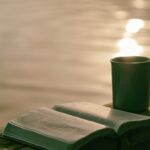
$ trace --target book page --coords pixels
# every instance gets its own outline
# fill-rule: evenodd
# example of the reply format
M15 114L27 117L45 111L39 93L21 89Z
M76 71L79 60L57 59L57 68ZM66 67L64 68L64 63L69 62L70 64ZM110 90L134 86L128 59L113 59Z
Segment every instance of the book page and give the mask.
M119 110L110 108L105 106L101 106L96 104L84 102L78 102L76 103L69 103L57 105L52 108L55 109L55 110L69 114L75 116L96 122L102 124L106 125L112 128L120 135L132 129L144 126L150 126L150 117L142 115L140 115Z
M74 148L72 147L78 147L75 149L77 149L88 143L93 139L103 137L114 137L115 133L111 128L105 126L100 124L72 116L46 108L41 108L34 111L28 113L16 119L9 122L4 131L3 135L4 135L13 139L13 138L26 143L30 143L30 144L45 148L59 150L69 150Z

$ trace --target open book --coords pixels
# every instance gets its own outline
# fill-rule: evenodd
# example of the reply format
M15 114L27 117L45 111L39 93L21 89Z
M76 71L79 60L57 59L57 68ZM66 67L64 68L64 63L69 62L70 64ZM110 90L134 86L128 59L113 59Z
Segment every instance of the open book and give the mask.
M23 115L16 119L9 122L6 126L3 133L3 137L13 140L32 146L38 149L57 150L141 150L141 146L143 143L147 143L142 146L144 150L150 150L150 117L148 116L140 115L122 111L114 109L108 107L90 103L82 102L77 103L69 103L57 105L52 108L40 108Z

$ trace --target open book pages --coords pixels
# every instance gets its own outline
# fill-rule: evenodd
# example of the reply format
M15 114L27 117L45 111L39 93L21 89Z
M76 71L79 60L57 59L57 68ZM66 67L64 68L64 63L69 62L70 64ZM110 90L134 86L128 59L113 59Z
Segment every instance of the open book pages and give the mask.
M114 131L110 128L104 125L76 117L66 114L47 108L41 108L34 111L28 113L16 119L9 122L4 130L3 135L8 138L19 141L23 143L26 143L32 146L36 146L36 147L41 149L56 150L88 150L88 148L92 145L89 143L93 143L97 144L97 150L99 149L99 144L100 146L105 148L101 150L106 150L106 148L110 147L110 148L114 146L114 150L117 148L115 148L115 144L112 140L109 145L106 144L107 140L103 140L108 138L112 139L112 137L116 137L116 135Z
M121 135L127 132L128 131L139 128L150 128L150 117L148 116L141 115L127 112L114 109L108 107L86 102L78 102L76 103L67 103L54 106L53 109L58 111L72 115L77 117L87 119L85 120L90 120L97 123L103 124L110 127L114 129L118 135ZM147 136L149 136L148 134Z

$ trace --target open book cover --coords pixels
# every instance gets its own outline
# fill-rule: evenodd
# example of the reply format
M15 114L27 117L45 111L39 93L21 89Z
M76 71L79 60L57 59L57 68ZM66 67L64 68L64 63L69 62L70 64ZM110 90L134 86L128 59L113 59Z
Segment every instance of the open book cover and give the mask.
M38 149L57 150L127 150L125 149L132 150L136 147L136 150L145 142L149 143L150 139L150 117L126 112L95 104L83 102L78 103L69 103L57 105L52 108L40 108L36 110L27 113L9 122L4 129L3 136L10 139L32 146ZM147 144L148 148L150 149L150 144Z

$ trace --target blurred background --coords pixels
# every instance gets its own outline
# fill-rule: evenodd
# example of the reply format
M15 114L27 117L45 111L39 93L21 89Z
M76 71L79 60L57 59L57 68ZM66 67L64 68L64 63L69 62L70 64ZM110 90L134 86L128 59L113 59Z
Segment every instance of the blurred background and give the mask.
M150 0L62 0L0 0L0 130L11 119L16 117L22 113L43 106L50 107L57 103L87 101L103 105L112 101L111 74L111 69L110 58L117 56L123 56L140 55L150 57L150 17L149 13L150 7Z

